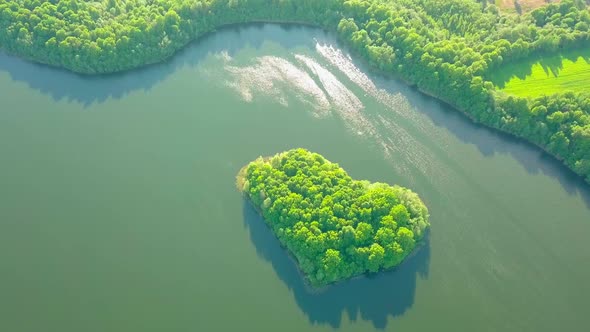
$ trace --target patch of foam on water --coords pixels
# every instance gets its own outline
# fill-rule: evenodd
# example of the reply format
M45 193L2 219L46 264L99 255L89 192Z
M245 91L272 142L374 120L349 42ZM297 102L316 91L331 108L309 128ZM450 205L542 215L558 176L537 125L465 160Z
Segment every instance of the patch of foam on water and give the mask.
M330 102L325 94L308 73L287 60L282 58L271 56L264 56L256 59L256 63L249 66L241 67L228 64L223 68L233 76L233 80L226 82L228 86L236 90L242 97L246 101L251 102L255 95L263 95L270 96L277 100L281 105L288 106L288 95L294 93L301 100L311 105L314 109L317 116L324 116L329 114Z
M229 54L227 50L225 50L220 52L215 55L217 57L225 62L229 62L234 59Z
M252 92L250 89L243 89L238 83L234 82L227 82L226 85L231 88L232 88L238 92L244 101L248 102L252 102L253 101L253 97Z

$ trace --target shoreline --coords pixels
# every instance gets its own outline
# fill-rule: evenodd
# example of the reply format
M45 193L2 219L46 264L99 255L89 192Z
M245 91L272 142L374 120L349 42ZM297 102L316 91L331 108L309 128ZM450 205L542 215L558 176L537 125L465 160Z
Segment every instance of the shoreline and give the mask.
M574 169L564 162L565 158L559 156L551 152L545 147L535 142L510 131L504 130L498 127L478 121L468 112L449 102L442 96L438 96L428 91L418 87L416 83L410 82L392 73L374 68L368 61L349 48L346 44L342 42L335 31L329 30L320 25L305 21L291 20L270 20L258 19L250 21L222 24L197 35L182 46L172 51L169 55L158 60L150 61L134 67L113 70L101 72L85 72L73 70L64 66L54 65L37 60L31 57L19 55L9 52L0 48L0 52L26 61L35 64L66 71L76 75L91 77L109 76L120 75L144 69L156 65L165 63L187 49L192 45L198 43L202 39L224 29L237 28L250 25L260 25L269 24L289 26L298 26L318 29L334 35L335 39L347 48L348 53L355 56L355 60L360 61L372 72L388 79L392 79L401 82L422 94L432 98L446 106L458 111L474 123L506 135L510 137L527 143L539 149L556 160L584 183L590 184L590 178L586 179L583 175L577 173Z
M418 251L424 247L429 239L430 229L426 230L423 237L417 242L413 250L397 265L388 269L382 269L375 273L371 273L367 272L356 275L349 278L336 281L330 283L317 286L313 285L309 280L309 279L301 269L297 259L293 254L280 240L266 221L259 208L253 204L248 195L241 191L245 203L249 205L253 208L264 223L266 228L271 232L280 245L281 250L283 251L296 267L298 275L302 278L305 290L312 294L319 294L334 286L348 282L365 278L370 278L375 277L383 273L388 273L393 272L407 264L408 260L417 255Z
M0 46L0 53L17 58L36 65L44 66L58 70L62 70L77 75L87 77L113 76L126 74L145 69L155 65L163 64L187 49L192 45L199 43L202 39L212 35L221 30L243 27L250 25L252 26L259 25L270 24L282 26L299 26L321 30L325 32L334 33L321 26L310 22L293 20L251 20L253 21L229 23L219 25L196 35L185 44L175 49L168 55L157 60L144 62L144 63L131 67L111 69L103 71L83 71L75 70L63 65L56 65L39 60L33 57L20 54L4 49Z
M432 98L445 105L459 112L465 116L474 123L485 127L498 132L502 134L526 143L531 145L539 149L544 153L550 156L560 163L564 167L568 169L573 174L577 176L583 182L590 184L590 180L586 180L582 175L578 174L564 162L564 158L556 155L551 152L544 147L515 133L509 131L503 130L494 126L488 125L477 120L470 114L466 111L448 102L441 97L436 96L427 91L417 87L417 91L427 96Z
M261 219L265 226L273 235L280 245L280 247L293 263L295 266L299 275L303 280L304 287L309 293L316 294L322 293L331 286L365 278L369 278L377 276L383 273L392 272L405 265L409 259L415 256L419 250L423 248L429 240L430 231L430 227L426 228L421 238L416 242L415 246L407 256L403 258L401 262L395 266L387 269L381 269L375 273L367 272L361 273L348 278L335 281L325 284L317 285L313 285L300 267L299 262L295 256L278 237L265 218L261 210L252 201L249 195L243 191L243 185L246 181L245 177L245 173L251 162L241 167L236 176L236 186L238 190L242 195L245 204L250 205L256 212ZM260 159L267 161L273 157L261 157L254 160Z

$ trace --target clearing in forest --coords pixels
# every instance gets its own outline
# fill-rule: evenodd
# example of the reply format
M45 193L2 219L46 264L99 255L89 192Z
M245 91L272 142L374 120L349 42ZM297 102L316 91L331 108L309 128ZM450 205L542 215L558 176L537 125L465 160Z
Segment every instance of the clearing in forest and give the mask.
M500 69L495 71L490 78L493 83L500 89L507 93L520 96L530 97L534 97L569 91L579 92L588 90L590 86L590 47L582 50L574 50L551 56L545 56L541 55L533 58L507 64Z
M502 9L509 10L517 11L517 7L521 7L520 8L522 12L526 12L531 11L537 8L550 3L559 3L560 0L505 0L495 0L495 4Z

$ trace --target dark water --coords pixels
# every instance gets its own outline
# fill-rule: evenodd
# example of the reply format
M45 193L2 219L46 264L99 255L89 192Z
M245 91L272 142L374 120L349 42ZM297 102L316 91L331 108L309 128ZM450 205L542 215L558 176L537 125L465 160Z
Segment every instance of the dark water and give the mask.
M590 322L588 304L590 272L590 195L588 186L548 156L526 144L475 125L456 113L396 82L365 73L364 67L349 59L332 37L314 29L261 25L221 31L206 38L164 64L119 75L87 78L0 55L0 330L17 332L166 331L374 331L584 331ZM430 208L432 227L427 244L396 271L342 283L315 294L309 291L271 233L235 189L234 176L241 166L260 155L268 155L294 147L307 147L342 165L354 178L402 184L418 192Z

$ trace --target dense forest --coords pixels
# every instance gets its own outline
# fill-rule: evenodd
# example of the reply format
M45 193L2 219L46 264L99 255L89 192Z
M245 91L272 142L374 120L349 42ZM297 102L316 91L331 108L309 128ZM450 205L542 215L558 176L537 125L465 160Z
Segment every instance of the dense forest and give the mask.
M302 149L296 149L279 154L267 159L259 158L245 167L238 176L238 186L261 213L282 244L292 253L312 285L321 286L365 273L372 273L398 265L412 251L423 236L428 226L428 210L417 195L404 187L354 180L341 168L318 154Z
M337 33L341 40L376 69L391 74L448 103L470 116L473 120L524 138L544 148L590 182L590 93L562 93L534 99L510 96L496 89L490 80L491 73L508 62L544 54L553 54L562 50L590 46L590 13L585 0L563 0L522 15L503 13L490 0L191 0L110 0L88 1L62 0L0 0L0 47L7 52L48 64L67 68L80 73L104 73L124 70L159 61L170 56L190 41L223 25L254 21L284 21L309 23Z

